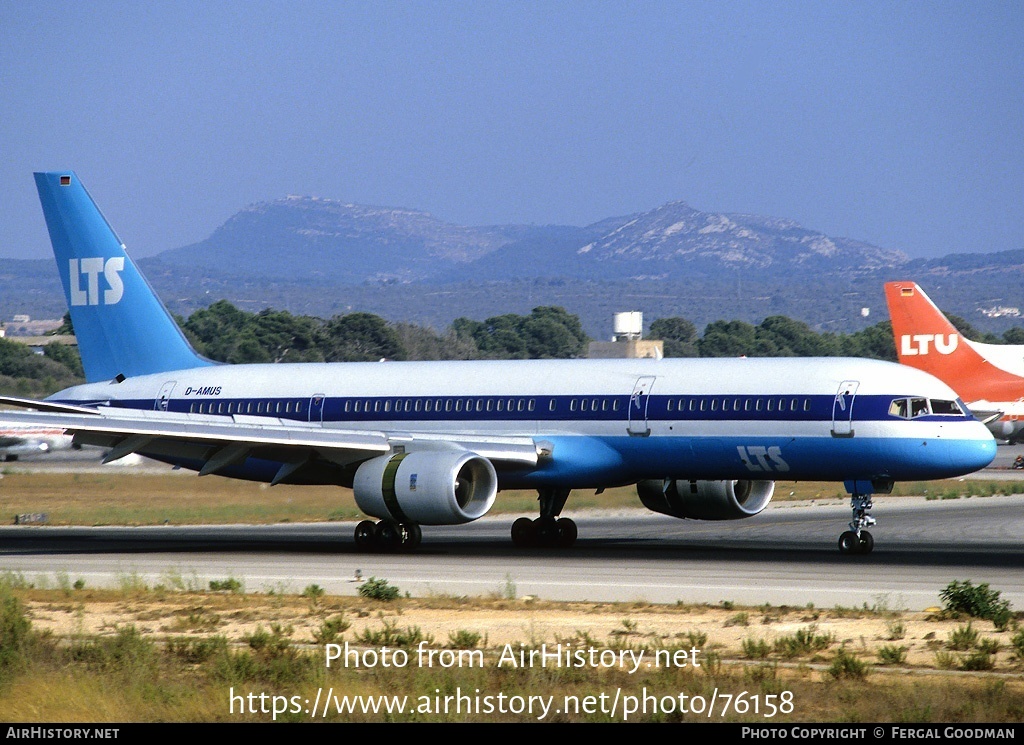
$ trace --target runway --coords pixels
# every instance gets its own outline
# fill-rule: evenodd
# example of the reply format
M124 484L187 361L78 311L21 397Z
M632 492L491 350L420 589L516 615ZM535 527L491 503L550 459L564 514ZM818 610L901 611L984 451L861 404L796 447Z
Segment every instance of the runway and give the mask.
M876 498L875 552L867 556L840 556L835 541L851 514L844 500L774 504L758 517L724 524L677 520L640 510L575 515L581 537L571 550L515 549L508 535L513 516L486 518L465 526L424 528L424 544L413 554L358 553L352 537L354 523L254 526L110 528L75 528L12 526L0 528L0 571L16 572L40 586L83 579L88 587L129 585L141 581L150 585L207 587L210 580L239 579L247 591L301 592L308 584L318 584L331 594L356 594L357 578L381 577L410 595L499 596L511 594L557 600L670 603L733 603L749 605L881 606L915 611L940 604L939 592L954 579L988 583L1020 610L1024 604L1024 496L929 501L923 498Z

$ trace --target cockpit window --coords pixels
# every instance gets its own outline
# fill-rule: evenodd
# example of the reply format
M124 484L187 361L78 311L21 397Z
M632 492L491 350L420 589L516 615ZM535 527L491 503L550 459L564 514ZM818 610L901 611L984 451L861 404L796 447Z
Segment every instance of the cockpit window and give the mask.
M907 399L894 399L891 403L889 409L889 414L892 416L896 416L902 418L908 418Z
M911 418L918 418L916 417L927 415L929 412L927 399L921 398L912 398L910 401L910 414Z
M893 399L889 408L889 415L906 419L912 419L929 415L950 416L966 416L965 411L957 401L934 399L928 399L921 397Z
M956 401L933 399L930 401L932 413L936 415L957 416L964 416L964 413Z

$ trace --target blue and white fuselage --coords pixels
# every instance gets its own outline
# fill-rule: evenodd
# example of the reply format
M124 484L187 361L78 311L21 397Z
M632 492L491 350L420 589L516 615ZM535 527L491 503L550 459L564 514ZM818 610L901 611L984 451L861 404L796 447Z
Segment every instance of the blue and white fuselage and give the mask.
M258 423L380 433L395 443L433 443L435 438L517 438L547 443L549 453L534 466L522 467L513 462L498 472L500 487L597 488L659 478L718 479L852 480L944 478L983 468L994 456L994 443L986 429L957 404L954 392L933 378L897 364L859 359L740 359L324 363L212 366L130 378L120 383L87 384L61 392L53 401L176 413L195 422ZM944 414L929 413L910 419L892 413L893 401L915 398L945 402ZM223 469L224 475L270 481L281 463L254 460Z

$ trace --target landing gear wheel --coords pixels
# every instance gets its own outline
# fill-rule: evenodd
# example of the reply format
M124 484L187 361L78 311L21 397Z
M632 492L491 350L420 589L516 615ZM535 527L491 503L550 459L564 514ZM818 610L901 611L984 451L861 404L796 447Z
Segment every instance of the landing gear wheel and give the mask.
M573 545L578 535L578 530L574 521L568 518L559 518L556 522L558 533L558 546L567 548Z
M374 547L376 541L375 524L369 520L363 520L356 525L354 537L357 548L364 550L368 550Z
M391 550L399 547L402 543L402 532L397 525L388 521L379 521L375 527L375 535L377 546L383 549Z
M534 521L529 518L521 517L514 521L511 530L511 537L514 545L518 547L528 547L534 545L536 540L536 530Z
M536 544L542 547L550 547L559 545L559 541L560 533L558 524L555 518L547 516L541 516L536 522Z
M861 543L856 533L852 531L845 531L840 536L838 542L838 546L841 553L846 554L855 554L860 553L861 547Z
M874 543L873 536L867 531L862 530L860 533L860 539L859 552L862 554L869 554L873 549Z
M403 524L399 526L399 530L401 542L401 548L404 550L412 550L418 547L422 540L422 530L418 524L411 523L409 524Z

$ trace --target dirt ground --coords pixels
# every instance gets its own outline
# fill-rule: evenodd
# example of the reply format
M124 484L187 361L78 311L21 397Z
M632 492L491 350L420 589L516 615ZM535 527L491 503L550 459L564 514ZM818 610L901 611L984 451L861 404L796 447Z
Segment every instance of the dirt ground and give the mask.
M308 597L233 593L147 591L133 594L96 590L49 591L28 590L21 594L35 629L48 630L61 639L116 633L117 628L131 624L144 634L157 639L219 635L243 645L246 636L276 624L294 643L313 645L326 620L344 619L350 626L334 641L365 644L369 632L387 632L428 639L433 648L456 646L458 638L477 638L477 647L492 649L507 644L571 644L575 647L645 646L649 648L697 648L700 655L716 654L723 659L753 659L743 643L764 641L770 649L767 659L799 663L830 660L840 647L875 665L881 664L879 649L905 647L906 659L899 667L932 669L953 667L959 653L950 647L951 634L966 627L969 621L942 619L938 610L912 613L878 610L757 607L660 606L637 603L555 603L524 598L402 598L387 603L356 597ZM994 671L1020 673L1022 666L1011 642L1014 631L996 631L991 622L976 619L970 624L980 638L998 642ZM819 639L818 649L801 655L788 655L781 644L800 635Z

